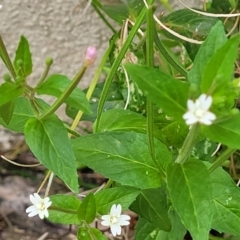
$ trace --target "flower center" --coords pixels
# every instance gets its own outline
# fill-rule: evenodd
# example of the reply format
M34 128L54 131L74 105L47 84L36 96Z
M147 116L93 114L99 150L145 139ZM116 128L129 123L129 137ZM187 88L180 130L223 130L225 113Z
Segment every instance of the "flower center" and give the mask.
M199 118L201 118L204 114L205 110L204 112L202 109L197 109L195 112L195 116Z
M38 209L42 211L43 210L45 209L45 204L42 202L38 204L37 207Z
M118 218L115 216L111 216L110 218L110 222L111 224L115 224L118 223Z

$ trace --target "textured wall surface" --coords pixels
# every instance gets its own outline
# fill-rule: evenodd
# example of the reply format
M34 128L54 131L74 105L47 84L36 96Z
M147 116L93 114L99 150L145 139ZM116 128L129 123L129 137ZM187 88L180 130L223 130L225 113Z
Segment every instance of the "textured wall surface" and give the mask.
M0 10L0 32L11 56L14 57L14 52L18 43L20 36L23 35L27 37L30 43L34 67L33 73L28 80L31 83L35 83L40 77L44 67L44 59L49 56L53 57L54 63L50 73L59 73L64 74L72 78L81 65L85 50L88 45L95 45L98 49L98 58L94 66L90 68L80 85L85 88L93 76L94 70L108 44L108 40L111 35L110 31L96 14L91 7L83 14L83 9L88 2L84 0L0 0L2 7ZM7 72L1 61L0 63L0 76ZM178 0L172 1L174 8L179 7ZM189 0L185 0L185 4L193 5L193 1ZM201 3L200 1L194 1L194 4ZM101 0L111 3L111 0Z
M99 50L100 57L108 45L108 39L110 32L105 26L103 22L99 20L97 14L90 8L84 15L81 8L86 5L85 0L81 7L77 1L69 0L20 0L0 0L2 7L0 11L0 32L6 44L8 49L12 57L18 43L20 35L25 35L29 40L33 57L34 69L34 73L29 80L34 82L40 76L44 66L44 59L48 56L54 57L54 63L51 72L58 72L72 77L81 65L85 50L88 45L95 45ZM0 65L0 74L4 73L3 65ZM87 77L84 78L86 83ZM92 75L90 71L88 74Z

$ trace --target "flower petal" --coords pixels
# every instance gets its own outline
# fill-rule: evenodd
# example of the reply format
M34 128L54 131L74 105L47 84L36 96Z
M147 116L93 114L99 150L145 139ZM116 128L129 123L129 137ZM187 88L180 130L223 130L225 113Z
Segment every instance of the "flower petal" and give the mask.
M122 211L122 207L119 203L116 208L116 215L114 216L120 216Z
M113 214L115 217L117 209L116 204L113 204L111 208L110 213L111 217Z
M110 228L111 232L114 237L121 234L121 227L118 225L114 224L110 226Z

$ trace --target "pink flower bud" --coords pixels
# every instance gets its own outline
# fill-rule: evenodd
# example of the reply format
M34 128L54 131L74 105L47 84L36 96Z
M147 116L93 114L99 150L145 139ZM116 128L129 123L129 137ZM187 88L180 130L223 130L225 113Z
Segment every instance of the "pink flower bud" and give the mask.
M92 64L95 60L96 59L97 51L95 47L91 46L89 46L86 51L85 56L85 64L88 65Z

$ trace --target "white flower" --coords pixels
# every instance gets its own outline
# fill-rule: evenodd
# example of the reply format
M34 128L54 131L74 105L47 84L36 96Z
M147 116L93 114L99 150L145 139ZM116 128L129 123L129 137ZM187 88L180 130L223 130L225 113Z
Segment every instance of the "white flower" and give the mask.
M113 235L113 236L120 235L121 233L121 226L126 226L130 224L129 219L130 221L130 216L126 215L121 215L122 208L120 204L117 205L117 207L115 203L111 208L110 213L109 215L103 215L101 218L103 221L100 223L104 226L110 226L111 231Z
M43 216L48 217L49 215L47 208L48 209L52 203L49 198L50 197L47 197L43 199L38 195L40 194L34 193L34 195L31 194L30 197L30 201L34 204L26 209L26 213L30 213L28 215L28 217L32 217L36 215L40 215L38 216L42 219L45 217Z
M207 125L211 125L212 123L216 118L215 114L209 111L210 106L211 108L212 102L212 97L205 94L201 94L199 98L194 102L194 101L189 99L187 102L188 110L188 112L183 115L183 119L185 120L187 125L192 125L198 122Z

